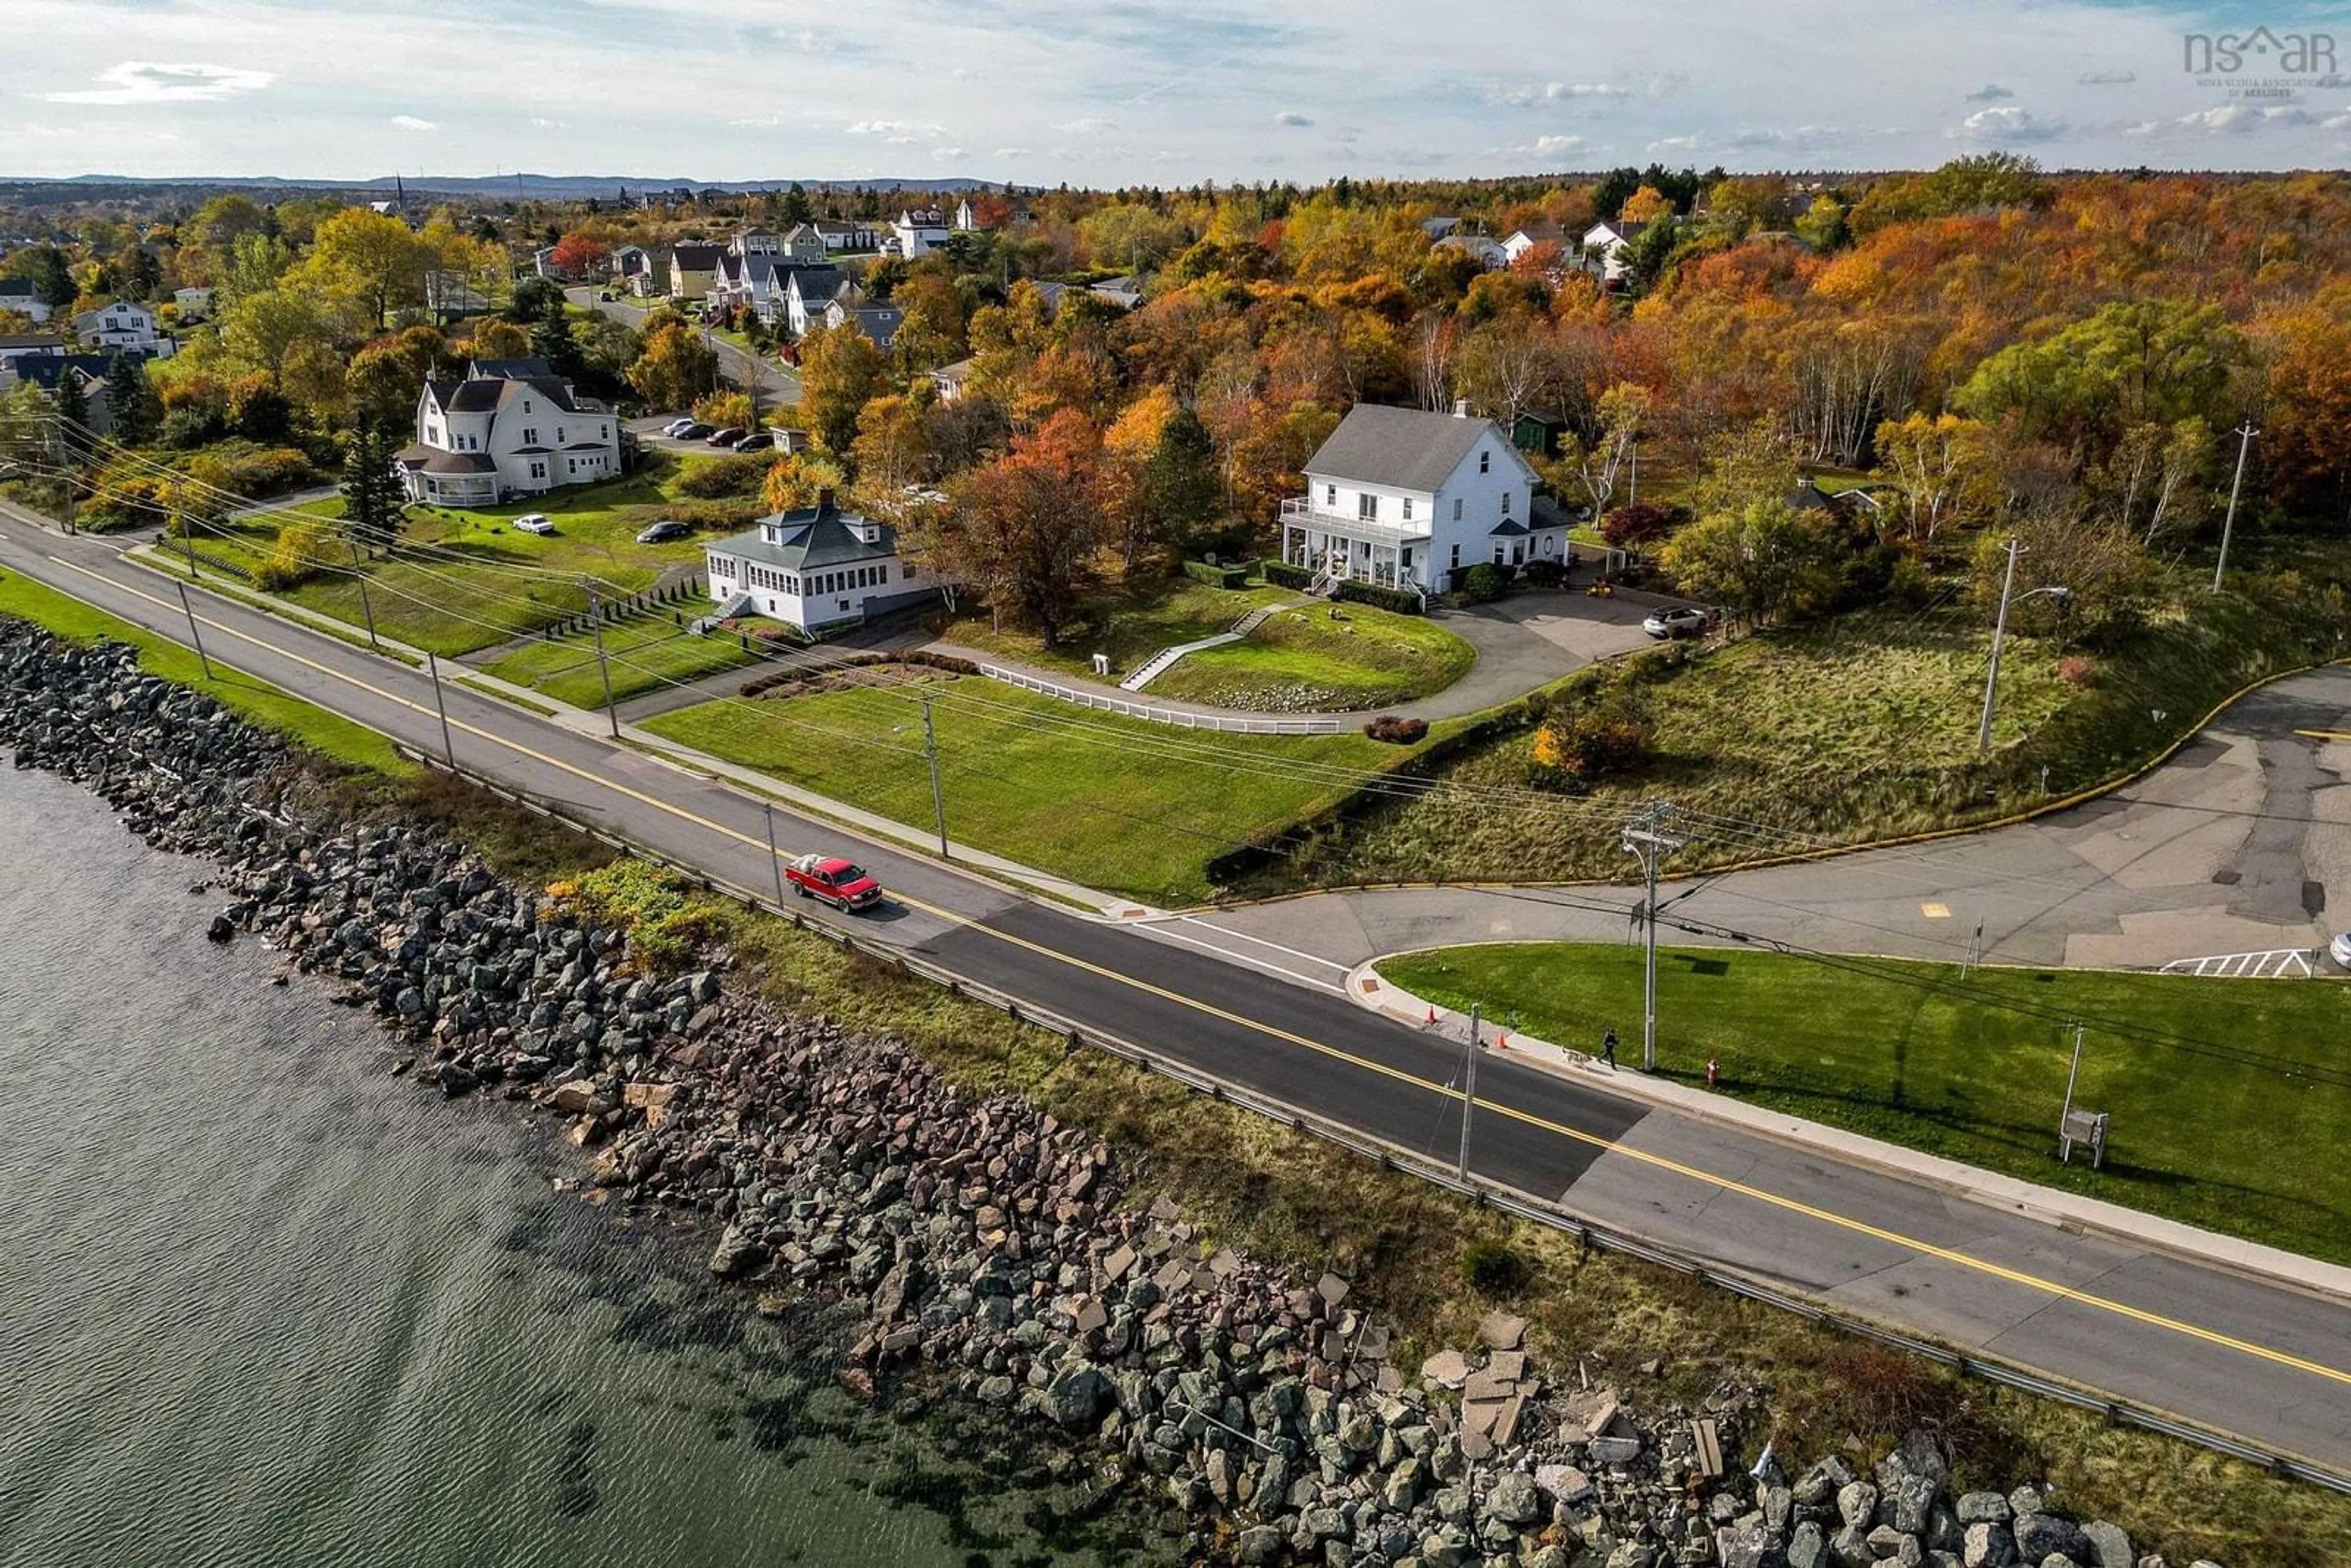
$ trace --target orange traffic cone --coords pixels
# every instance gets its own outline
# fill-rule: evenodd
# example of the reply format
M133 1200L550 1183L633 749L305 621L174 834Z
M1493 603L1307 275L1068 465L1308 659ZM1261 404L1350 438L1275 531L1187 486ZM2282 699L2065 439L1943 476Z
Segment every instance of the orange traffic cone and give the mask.
M1498 1037L1496 1046L1497 1051L1507 1050L1509 1041L1509 1031L1502 1031Z
M1428 1006L1424 1027L1432 1028L1436 1026L1437 1022L1437 1011L1432 1004Z

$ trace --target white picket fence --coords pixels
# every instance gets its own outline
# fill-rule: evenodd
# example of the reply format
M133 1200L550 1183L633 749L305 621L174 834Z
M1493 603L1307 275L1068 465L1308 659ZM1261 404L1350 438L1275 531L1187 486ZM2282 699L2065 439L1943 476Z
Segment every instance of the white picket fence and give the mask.
M982 663L978 668L984 676L1085 707L1176 727L1234 733L1270 735L1311 735L1342 733L1352 726L1346 720L1330 715L1293 717L1215 715L1165 708L1062 685L1019 671Z

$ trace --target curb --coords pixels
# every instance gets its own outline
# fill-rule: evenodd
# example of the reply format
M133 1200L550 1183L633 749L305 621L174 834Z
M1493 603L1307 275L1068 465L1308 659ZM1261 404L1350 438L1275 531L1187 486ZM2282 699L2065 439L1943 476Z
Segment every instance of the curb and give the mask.
M2067 1193L1645 1074L1631 1066L1608 1074L1587 1053L1518 1032L1499 1033L1497 1049L1534 1068L1624 1099L1926 1186L2011 1215L2221 1269L2333 1303L2351 1305L2351 1269L2096 1199ZM1348 972L1344 992L1354 1004L1414 1027L1436 1030L1467 1043L1467 1017L1407 992L1378 975L1376 957Z

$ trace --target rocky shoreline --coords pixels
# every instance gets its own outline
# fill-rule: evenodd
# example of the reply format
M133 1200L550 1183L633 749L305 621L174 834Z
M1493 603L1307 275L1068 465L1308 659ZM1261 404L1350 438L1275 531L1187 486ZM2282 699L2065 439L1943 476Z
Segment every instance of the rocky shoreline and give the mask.
M1051 1433L1092 1460L1098 1495L1148 1499L1188 1556L1200 1561L1590 1568L1853 1568L1878 1562L1984 1568L2163 1568L2111 1523L2070 1523L2037 1489L1952 1493L1947 1460L1921 1433L1864 1473L1834 1455L1790 1479L1770 1453L1761 1391L1726 1385L1696 1409L1659 1406L1538 1364L1515 1317L1489 1314L1474 1346L1405 1369L1391 1361L1391 1332L1352 1302L1350 1281L1294 1279L1199 1237L1169 1198L1143 1203L1108 1145L1014 1096L964 1097L905 1046L728 996L720 965L667 977L637 972L626 933L586 920L562 900L507 883L441 833L407 823L349 824L308 806L290 750L201 695L142 674L129 649L78 647L0 620L0 747L97 791L152 845L210 861L214 939L260 938L343 1004L370 1010L401 1044L395 1066L447 1096L494 1095L553 1118L587 1158L591 1198L643 1208L716 1237L709 1269L743 1285L746 1311L807 1292L862 1309L868 1324L842 1379L866 1395L908 1380Z

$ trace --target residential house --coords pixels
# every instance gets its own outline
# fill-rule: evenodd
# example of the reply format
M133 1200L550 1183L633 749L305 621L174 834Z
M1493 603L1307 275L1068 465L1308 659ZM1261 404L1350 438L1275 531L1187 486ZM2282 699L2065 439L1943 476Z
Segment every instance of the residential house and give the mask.
M791 269L782 264L780 253L756 253L740 256L730 254L719 256L708 301L715 311L749 307L766 325L773 327L783 315L785 305L785 280Z
M614 284L638 298L666 291L668 252L632 245L618 246L611 254L612 277Z
M1135 276L1125 276L1100 281L1091 286L1089 291L1095 297L1124 308L1131 309L1142 304L1144 298L1144 279Z
M867 222L844 222L833 220L817 220L813 225L830 254L861 254L879 251L892 236L891 232L878 229Z
M892 244L898 255L908 260L913 260L946 245L950 232L946 214L935 208L904 210L894 224Z
M1562 255L1566 252L1569 241L1558 225L1548 221L1540 221L1514 232L1501 242L1507 264L1514 264L1539 246L1552 245L1559 246Z
M75 335L84 345L106 350L131 351L168 359L177 345L160 330L154 310L136 301L119 300L99 308L80 313L74 318Z
M101 437L110 434L113 428L106 378L115 363L110 356L49 354L0 355L0 391L24 382L38 386L55 397L61 383L70 377L80 389L84 404L83 424L91 433Z
M394 458L409 500L476 507L616 476L621 472L620 421L606 405L579 395L541 360L475 361L463 380L426 382L418 397L416 442Z
M782 236L763 231L747 230L737 234L729 243L727 248L729 254L740 257L758 256L775 256L783 249Z
M1596 223L1585 231L1581 244L1583 265L1604 283L1613 284L1622 280L1629 265L1625 255L1630 244L1648 226L1646 223L1619 221Z
M796 267L789 273L785 303L786 321L794 338L801 337L822 323L827 307L837 301L853 308L863 303L864 292L845 271L836 267Z
M933 602L946 585L920 563L901 557L894 528L837 508L830 490L820 493L817 506L764 517L748 531L705 545L709 593L720 618L756 613L773 618L810 633Z
M0 332L0 361L39 356L64 356L68 352L68 346L62 337L53 333L20 333Z
M782 237L780 258L793 265L820 265L825 261L831 248L817 225L811 223L797 225Z
M211 314L214 291L211 287L192 287L174 289L173 301L180 319L183 322L204 319Z
M1538 476L1506 432L1491 420L1471 416L1464 402L1450 414L1363 403L1353 409L1304 467L1309 494L1282 503L1282 560L1324 576L1435 593L1458 585L1460 574L1484 561L1520 567L1533 559L1566 559L1566 520L1554 511L1538 518L1532 506Z
M959 232L973 232L979 228L973 203L967 195L959 200L955 209L952 223L953 229Z
M904 320L904 311L898 308L887 306L854 306L837 298L826 307L822 319L825 326L835 329L852 325L886 352L893 347L895 337Z
M963 395L976 362L974 359L967 358L931 371L928 375L941 403L952 403L959 401Z
M21 313L37 325L49 321L54 314L52 307L38 298L34 283L30 279L0 277L0 310Z
M1457 230L1461 221L1458 216L1439 215L1422 220L1420 226L1432 243L1446 238Z
M724 253L718 246L707 244L683 243L673 246L669 253L668 290L671 298L679 301L705 301L712 291L720 257Z
M1507 267L1511 258L1504 244L1483 235L1448 235L1437 241L1434 248L1460 252L1472 257L1488 270L1497 270Z

